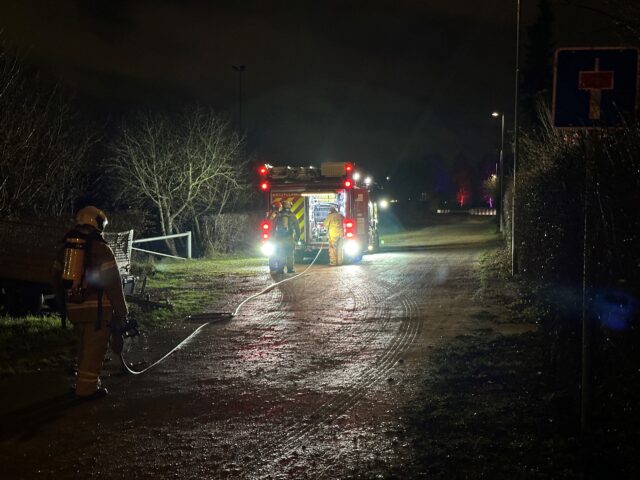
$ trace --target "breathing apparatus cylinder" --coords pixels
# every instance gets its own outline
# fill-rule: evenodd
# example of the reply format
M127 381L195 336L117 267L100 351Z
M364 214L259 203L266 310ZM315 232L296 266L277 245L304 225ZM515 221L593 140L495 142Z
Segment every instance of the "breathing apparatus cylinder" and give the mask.
M83 289L83 285L86 260L87 239L79 236L70 236L65 239L64 262L62 277L63 284L67 294L67 301L80 302L84 301Z

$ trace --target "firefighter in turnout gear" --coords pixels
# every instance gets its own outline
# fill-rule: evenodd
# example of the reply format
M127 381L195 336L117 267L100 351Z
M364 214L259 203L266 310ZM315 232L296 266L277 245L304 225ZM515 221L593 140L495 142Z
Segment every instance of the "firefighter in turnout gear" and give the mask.
M122 327L128 314L119 269L113 252L104 240L102 233L107 223L106 215L96 207L88 206L78 211L76 215L76 227L67 233L64 238L64 245L53 267L53 282L57 292L64 297L64 304L67 317L72 322L78 341L79 354L75 393L78 399L94 399L104 397L108 391L100 386L99 376L110 339L112 349L119 354L122 349Z
M291 201L285 200L282 203L282 210L277 216L275 224L275 233L278 253L281 263L279 273L284 273L284 265L286 262L287 273L295 273L294 264L294 256L295 244L299 241L300 235L300 229L297 218L291 211Z
M329 265L333 266L342 265L343 261L343 253L342 244L344 231L343 226L344 216L337 211L337 209L334 205L330 207L330 212L324 220L323 222L323 226L327 233L329 248Z

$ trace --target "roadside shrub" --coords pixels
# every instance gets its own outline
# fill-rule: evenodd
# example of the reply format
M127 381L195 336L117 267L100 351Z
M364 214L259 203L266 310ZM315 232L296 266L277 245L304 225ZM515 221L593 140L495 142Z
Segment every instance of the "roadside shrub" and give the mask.
M131 266L131 274L140 277L151 276L156 273L156 265L154 259L149 255L142 252L135 252Z
M245 252L253 248L258 240L257 227L260 222L260 218L258 214L237 213L230 213L204 217L201 224L202 244L205 255Z
M552 284L579 284L582 278L584 226L585 158L592 157L588 216L589 260L588 270L591 283L602 286L624 284L636 290L640 282L640 219L637 200L640 187L640 126L631 123L624 128L596 133L558 131L553 128L547 111L541 130L523 135L520 166L516 178L516 245L517 271L526 278ZM509 183L505 200L506 232L510 240L512 187Z
M583 217L584 161L580 149L569 141L565 144L551 145L528 138L524 143L523 167L517 176L516 207L516 250L518 266L518 272L527 277L544 282L570 282L579 277L581 270L582 250L581 246Z

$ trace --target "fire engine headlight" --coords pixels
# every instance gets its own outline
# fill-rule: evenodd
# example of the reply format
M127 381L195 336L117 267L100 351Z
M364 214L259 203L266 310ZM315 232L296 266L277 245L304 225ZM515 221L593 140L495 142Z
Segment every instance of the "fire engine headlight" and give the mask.
M347 240L344 244L344 253L348 256L352 256L350 257L357 256L360 252L360 247L359 243L355 240Z
M261 252L263 255L268 257L272 256L275 250L275 246L270 242L263 242L260 248Z

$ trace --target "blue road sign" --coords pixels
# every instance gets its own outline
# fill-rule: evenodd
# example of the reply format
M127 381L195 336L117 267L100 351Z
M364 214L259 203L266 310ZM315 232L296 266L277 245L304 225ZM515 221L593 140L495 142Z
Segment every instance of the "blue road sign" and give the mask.
M556 50L553 98L553 125L560 128L603 128L620 126L627 117L635 114L638 100L638 80L639 72L638 49L634 48L564 48Z

